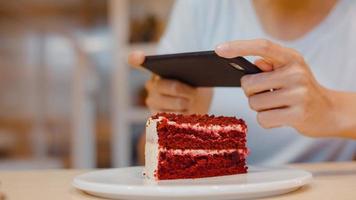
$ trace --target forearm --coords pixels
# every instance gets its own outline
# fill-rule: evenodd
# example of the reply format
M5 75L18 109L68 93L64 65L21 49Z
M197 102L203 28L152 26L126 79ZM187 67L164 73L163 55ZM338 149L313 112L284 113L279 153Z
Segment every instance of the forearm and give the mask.
M334 136L348 138L352 139L356 139L356 93L348 92L344 92L329 90L329 96L333 106L331 114L335 115L335 124L334 124L337 128L337 130Z
M207 114L209 111L210 106L212 101L213 93L213 88L198 88L194 98L193 99L192 104L191 114Z

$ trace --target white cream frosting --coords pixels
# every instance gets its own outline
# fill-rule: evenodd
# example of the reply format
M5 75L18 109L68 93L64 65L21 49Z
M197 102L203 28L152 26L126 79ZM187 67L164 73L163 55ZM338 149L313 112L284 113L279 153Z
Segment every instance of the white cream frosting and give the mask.
M157 124L158 120L149 118L149 119L146 124L146 134L145 155L145 167L144 171L145 175L148 179L155 179L155 171L157 170L158 164L159 147L158 145Z
M194 124L186 123L177 124L176 122L170 121L169 120L168 124L171 125L181 128L187 128L199 131L209 131L213 132L228 131L235 130L240 131L244 131L244 127L240 124L236 125L230 125L224 126L216 125L202 126L198 124Z

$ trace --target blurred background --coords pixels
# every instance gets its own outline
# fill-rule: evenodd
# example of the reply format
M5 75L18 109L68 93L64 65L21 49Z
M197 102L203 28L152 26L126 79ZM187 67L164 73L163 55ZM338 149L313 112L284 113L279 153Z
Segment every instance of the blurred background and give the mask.
M149 78L149 74L131 68L127 63L127 53L134 49L141 49L150 54L154 53L159 39L165 27L174 0L17 0L15 1L2 1L0 5L0 169L88 168L99 167L115 167L141 164L142 158L137 157L136 145L139 137L143 132L146 119L149 114L144 104L145 93L144 82Z

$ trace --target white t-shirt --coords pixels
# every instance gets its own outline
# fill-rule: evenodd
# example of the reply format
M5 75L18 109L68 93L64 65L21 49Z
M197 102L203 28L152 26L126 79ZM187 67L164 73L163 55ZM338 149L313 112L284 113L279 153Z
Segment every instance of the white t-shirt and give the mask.
M350 0L340 0L333 9L327 18L311 31L298 40L288 42L275 39L264 32L257 17L251 0L178 0L175 5L169 25L160 43L158 53L172 53L205 50L212 50L218 44L224 41L259 38L266 38L283 45L298 50L304 57L317 79L322 85L332 89L356 92L356 1ZM293 129L288 127L278 128L266 130L260 127L256 120L256 113L249 108L248 101L240 88L215 88L211 110L211 114L228 115L233 115L243 118L247 123L249 128L248 137L248 145L251 150L248 162L254 164L281 164L291 162L350 161L356 155L356 141L340 139L316 139L303 136Z

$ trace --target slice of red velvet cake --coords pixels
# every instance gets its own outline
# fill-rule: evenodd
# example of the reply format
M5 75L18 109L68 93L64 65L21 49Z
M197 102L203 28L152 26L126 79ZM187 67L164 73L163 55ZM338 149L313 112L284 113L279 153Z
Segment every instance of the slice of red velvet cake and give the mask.
M242 173L247 173L247 168L245 160L247 155L246 140L247 127L243 120L232 117L219 117L204 115L180 115L164 113L160 113L148 119L146 127L146 138L145 157L146 161L145 170L145 174L147 178L156 180L197 178L228 175Z

